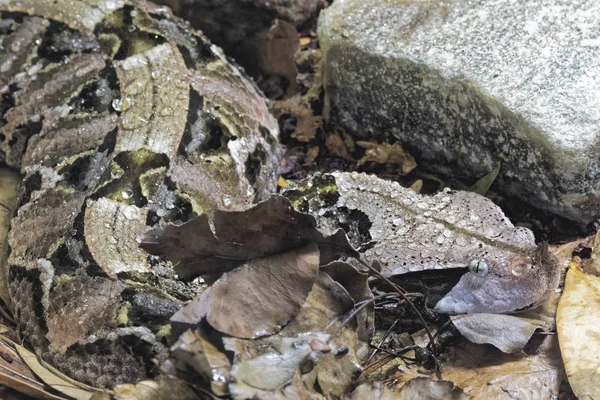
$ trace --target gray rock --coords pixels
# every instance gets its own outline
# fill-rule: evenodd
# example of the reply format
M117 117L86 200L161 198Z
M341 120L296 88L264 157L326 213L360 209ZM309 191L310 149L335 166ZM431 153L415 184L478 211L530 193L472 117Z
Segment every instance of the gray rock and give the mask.
M600 215L600 5L596 0L565 1L561 0L510 1L504 0L442 2L410 0L338 0L320 15L318 33L325 56L325 79L329 117L358 136L401 141L421 159L421 165L439 172L469 178L482 176L502 162L502 169L497 181L504 192L516 195L534 205L584 223Z

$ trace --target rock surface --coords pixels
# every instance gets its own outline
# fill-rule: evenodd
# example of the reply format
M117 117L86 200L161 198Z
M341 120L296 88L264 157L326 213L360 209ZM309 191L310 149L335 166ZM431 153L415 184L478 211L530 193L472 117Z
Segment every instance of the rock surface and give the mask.
M497 181L503 191L517 196L534 205L581 222L587 222L600 214L600 161L598 154L600 143L600 3L590 0L571 2L544 0L517 2L507 0L446 2L398 0L344 0L336 2L320 16L318 33L325 56L325 83L329 104L329 117L361 138L370 137L401 141L419 157L422 166L444 173L471 178L483 175L502 162L502 169Z

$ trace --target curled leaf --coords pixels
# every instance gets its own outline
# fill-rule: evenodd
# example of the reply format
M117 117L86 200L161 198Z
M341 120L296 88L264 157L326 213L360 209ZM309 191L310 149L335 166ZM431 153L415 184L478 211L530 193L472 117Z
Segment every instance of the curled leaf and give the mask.
M243 398L252 398L252 395L257 395L264 391L275 391L287 384L296 372L307 360L314 351L309 344L316 339L326 343L329 339L329 335L319 332L314 333L302 333L295 337L283 337L278 335L265 341L251 341L232 338L224 338L223 342L227 350L235 352L235 362L231 372L236 381L230 388L234 397ZM247 397L240 396L243 394L250 395Z
M296 128L294 132L295 139L301 142L308 142L315 139L317 131L322 125L323 121L322 116L315 116L312 110L308 104L306 104L301 96L298 95L285 100L274 101L272 107L272 111L275 117L279 118L285 114L291 115L296 121Z
M456 387L452 382L443 380L435 380L421 377L417 377L410 380L403 385L399 392L395 392L382 383L364 383L358 386L350 396L351 400L369 399L378 400L410 400L414 399L425 400L467 400L468 398L460 388Z
M346 144L342 139L339 133L334 131L335 132L328 132L326 135L326 146L330 153L335 156L339 157L351 162L355 161L350 153L348 148Z
M416 162L414 158L404 150L399 141L391 145L388 143L380 143L382 144L366 141L357 141L356 144L366 149L365 154L359 161L359 166L367 162L374 162L378 164L396 164L402 166L402 174L407 174L416 167Z
M57 396L49 392L50 388L37 378L27 364L22 361L17 351L8 341L0 340L0 352L3 354L0 358L0 385L13 389L22 394L30 396L37 399L62 400L62 397ZM0 395L6 394L0 390ZM22 397L16 397L19 399Z

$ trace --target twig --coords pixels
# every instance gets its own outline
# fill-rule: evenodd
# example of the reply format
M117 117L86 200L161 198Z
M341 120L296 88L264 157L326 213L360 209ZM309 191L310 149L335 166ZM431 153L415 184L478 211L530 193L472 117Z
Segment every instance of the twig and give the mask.
M435 369L438 379L441 379L441 369L439 368L440 364L435 354L434 343L434 337L431 332L426 322L421 314L404 292L398 285L394 283L388 278L384 276L378 271L370 265L360 258L356 258L360 263L368 268L372 273L392 286L392 287L407 303L412 310L417 315L425 330L429 338L429 341L432 345L432 354L436 367Z
M356 258L360 263L365 266L373 273L378 277L388 283L407 303L412 310L417 315L425 330L431 342L433 342L433 336L426 322L418 310L400 287L388 278L384 276L378 271L370 265L360 258Z
M354 307L357 307L352 312L341 324L331 335L330 341L342 330L345 325L349 322L363 309L367 306L376 301L383 298L392 296L395 297L397 296L386 293L358 303L356 303Z
M369 363L373 358L376 354L379 349L382 345L384 341L388 338L392 331L396 326L399 321L398 317L393 323L387 331L384 336L377 345L365 363L365 365Z

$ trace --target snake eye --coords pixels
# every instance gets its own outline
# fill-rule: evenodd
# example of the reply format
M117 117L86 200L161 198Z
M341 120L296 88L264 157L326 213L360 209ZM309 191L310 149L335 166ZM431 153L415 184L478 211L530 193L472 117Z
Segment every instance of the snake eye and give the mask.
M469 261L468 265L469 271L479 276L483 277L487 275L489 270L489 267L486 261L482 259L474 258Z
M518 277L526 273L531 269L533 265L533 261L528 257L515 257L511 262L511 272L514 276Z

